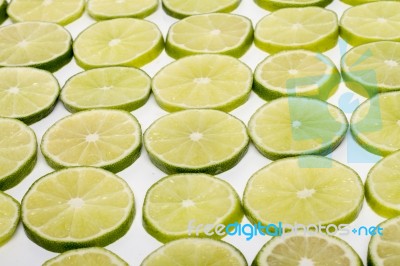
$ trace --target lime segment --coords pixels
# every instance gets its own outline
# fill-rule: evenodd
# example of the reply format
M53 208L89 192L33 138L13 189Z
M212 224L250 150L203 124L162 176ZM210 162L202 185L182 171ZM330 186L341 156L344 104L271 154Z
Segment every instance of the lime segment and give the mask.
M395 1L378 1L357 6L350 8L343 13L340 22L340 35L345 41L354 46L366 43L384 40L400 41L400 3Z
M246 186L243 198L243 204L246 215L254 224L260 222L264 225L281 223L293 225L299 224L306 226L312 225L347 224L355 220L362 207L364 194L362 180L355 171L340 163L331 159L319 156L303 156L279 160L268 165L257 172L251 177Z
M359 94L365 97L371 97L380 92L386 92L400 90L400 78L398 74L400 70L400 43L389 41L378 42L361 45L350 50L342 58L341 63L342 75L347 87Z
M105 246L117 240L127 232L133 220L134 212L134 196L128 184L117 176L107 171L97 168L77 167L54 172L41 178L33 184L25 195L21 203L23 225L29 238L37 244L50 251L59 252L82 247L99 246Z
M338 27L337 16L334 12L318 7L305 7L303 8L287 8L276 11L266 16L259 21L255 29L255 45L259 48L269 53L276 53L284 50L305 49L317 52L323 52L332 48L336 45L338 38Z
M72 40L71 36L67 30L57 24L45 22L23 22L5 26L0 28L0 66L31 66L54 71L60 68L70 61L72 54L71 44Z
M212 14L196 15L186 18L172 25L169 30L166 43L166 50L169 55L175 58L179 58L189 55L205 53L215 53L231 55L237 57L242 56L248 49L252 43L253 35L252 22L247 18L242 16L229 14L217 13Z
M2 245L8 241L14 234L17 228L20 218L20 204L15 199L8 195L0 191L0 245Z
M295 50L291 51L284 51L268 57L257 66L254 76L254 90L262 99L269 100L284 96L301 96L317 98L322 100L326 100L335 93L341 80L340 73L332 61L327 57L322 54L304 50Z
M158 5L158 0L143 0L137 1L115 0L88 0L87 5L87 10L90 16L98 20L110 19L124 17L143 18L153 13L157 9Z
M86 69L110 66L128 66L139 67L148 63L157 57L161 52L163 48L163 40L161 32L155 24L144 20L129 18L119 18L110 20L98 22L90 26L82 32L76 39L73 46L74 54L76 60L81 67ZM94 50L99 52L94 53Z
M182 18L187 17L192 15L196 15L208 13L221 12L228 12L232 11L238 7L240 3L240 0L162 0L164 10L168 14L174 17L178 18Z
M132 164L140 156L141 142L141 131L139 123L134 116L127 112L116 110L91 110L89 111L79 112L60 120L47 130L42 139L41 148L43 154L49 165L56 169L74 166L94 166L104 168L113 172L117 172L121 171Z
M249 143L249 138L247 134L245 125L238 119L230 115L220 111L212 110L186 110L167 115L154 122L146 131L144 135L144 140L145 146L153 163L162 170L167 173L188 172L200 172L212 174L220 173L229 169L238 163L247 150Z
M0 190L5 190L14 187L24 179L32 170L36 164L37 150L37 143L35 133L27 126L18 120L5 118L0 118Z
M263 8L267 10L274 11L283 8L298 7L317 6L324 7L330 4L333 0L255 0L256 4Z
M215 231L215 226L222 224L226 225L241 221L243 214L239 197L231 185L213 176L202 174L180 174L165 177L152 186L147 192L143 208L143 220L144 226L149 233L162 242L166 242L180 238L186 238L190 236L199 237L206 237L209 235L214 238L221 238L226 235L225 231L217 233ZM211 228L206 228L201 225L211 224ZM206 230L212 231L211 235Z
M152 84L152 89L157 102L162 108L168 111L176 111L185 109L202 108L210 108L225 111L230 111L247 101L250 94L253 81L251 69L237 59L229 56L219 55L199 55L189 56L176 61L167 66L157 73L154 78Z
M103 68L95 69L79 73L68 80L64 86L60 98L64 105L69 111L74 112L91 109L104 108L120 109L128 111L132 111L140 107L145 104L150 94L150 85L151 79L146 73L136 68L120 67Z
M68 251L65 252L45 262L42 266L75 266L79 265L92 266L128 266L128 264L115 254L112 252L103 248L97 247L92 247L90 248L84 248Z
M61 0L12 0L7 10L8 14L12 20L17 22L26 21L39 21L52 22L57 23L61 25L66 25L79 18L82 14L84 10L85 6L85 0L67 0L69 1Z
M59 85L57 80L51 73L33 68L17 67L5 67L0 69L0 116L18 119L28 124L31 124L41 119L49 114L53 109L59 94Z
M348 123L344 113L338 108L325 102L314 99L298 97L291 97L276 99L266 104L256 111L249 121L249 133L257 149L265 156L273 160L284 157L308 154L327 154L333 151L343 140L348 127Z
M389 93L379 94L361 104L354 112L351 119L351 132L356 141L364 148L370 152L383 156L388 155L400 149L400 107L398 104L400 100L400 92L393 92Z
M324 234L316 233L312 235L305 235L303 231L302 233L292 234L288 236L280 237L275 237L264 245L253 262L253 266L283 265L287 266L310 265L330 265L353 266L362 266L363 264L361 259L351 246L344 241L336 237L330 236Z
M186 239L176 240L167 244L156 250L145 258L141 265L142 266L158 266L162 265L164 266L187 265L200 265L209 266L213 265L218 266L228 265L233 266L246 266L247 263L242 253L237 249L228 243L221 241L204 238L190 238Z

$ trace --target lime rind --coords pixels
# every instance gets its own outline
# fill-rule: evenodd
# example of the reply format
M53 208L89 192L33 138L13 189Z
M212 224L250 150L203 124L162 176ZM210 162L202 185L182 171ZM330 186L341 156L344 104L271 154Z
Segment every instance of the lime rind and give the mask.
M341 81L341 77L340 73L333 62L327 57L325 55L304 50L293 50L291 51L284 51L268 57L260 63L257 66L254 73L254 77L253 90L259 97L267 101L270 101L282 97L294 96L303 97L308 97L323 100L329 99L337 90ZM297 53L301 53L315 56L317 60L326 64L328 71L322 72L318 75L314 74L297 78L291 78L289 73L286 81L286 88L278 88L270 83L269 81L262 78L263 69L275 59L282 57L286 54L295 54ZM295 86L307 86L310 88L304 89L299 89Z
M7 12L8 2L5 0L1 0L0 3L0 24L4 22L7 18L8 17Z
M213 14L195 15L188 17L173 24L170 28L167 35L165 47L167 54L173 58L178 59L186 56L200 54L208 53L212 53L228 55L239 58L246 53L252 44L253 38L253 31L252 22L247 18L243 16L230 14L220 13L215 13ZM225 49L213 52L212 51L199 49L197 50L188 48L183 44L177 44L173 41L172 37L175 26L185 23L191 23L187 22L194 19L198 16L230 16L240 18L248 24L248 28L246 31L246 33L241 36L241 40L234 46L225 48ZM193 32L190 32L190 36L194 34Z
M202 12L197 11L187 12L181 10L180 11L178 7L174 7L170 5L167 0L162 0L162 7L165 12L169 15L173 17L178 19L182 19L193 15L197 15L209 13L229 13L234 10L240 5L241 1L242 0L232 0L228 3L222 6ZM201 0L190 0L192 1L184 1L186 2L201 2ZM218 0L214 1L218 2Z
M271 11L275 11L282 8L304 7L310 6L314 6L325 7L330 4L334 0L310 0L308 1L296 0L254 0L255 3L262 8Z
M2 234L0 234L0 247L8 242L13 236L17 228L20 221L21 215L20 203L15 199L11 196L1 191L0 192L0 196L14 205L15 209L17 209L17 215L15 216L11 226L7 232L2 232ZM5 219L5 217L1 217L1 219Z
M307 238L318 238L322 240L325 245L321 246L305 245L305 248L301 247L297 247L300 249L293 251L301 253L302 251L307 253L307 256L314 256L318 258L318 262L322 260L319 256L318 250L326 250L328 245L331 244L341 248L340 249L341 256L345 254L348 259L349 265L358 266L363 266L363 262L357 253L348 243L341 239L335 236L316 233L312 235L305 235L299 232L298 235L292 235L281 237L274 237L265 244L260 250L253 261L252 266L265 266L269 265L267 261L267 257L269 254L273 254L273 248L280 248L277 246L282 246L287 245L288 251L287 249L288 255L295 255L289 253L292 249L296 248L291 241L291 237L293 239L303 238L304 243ZM333 258L335 261L334 263L340 259L336 256L332 258L326 258L325 263L329 263L328 260ZM276 255L278 257L283 254L281 249ZM289 258L285 258L281 263L285 263L285 259L289 260ZM338 252L337 247L334 251ZM297 254L300 255L306 255L306 254ZM278 260L274 262L279 263ZM285 242L290 242L286 244Z
M120 172L131 165L140 157L142 145L141 131L141 127L137 119L133 115L126 111L117 110L109 109L100 109L98 110L88 110L79 112L65 117L55 123L44 133L40 147L43 155L48 165L54 169L59 170L64 168L84 166L88 166L99 167L114 173ZM52 129L57 127L59 124L64 122L71 118L81 115L90 114L90 112L118 112L127 115L132 121L135 125L137 130L136 135L137 139L135 143L129 148L130 150L120 157L114 159L110 161L96 165L78 165L74 164L66 163L57 158L51 153L47 150L46 146L48 141L48 135L51 134Z
M93 7L94 3L97 0L89 0L87 3L87 11L90 16L96 20L105 20L117 18L137 18L142 19L150 15L156 11L158 7L158 0L154 0L154 4L146 6L139 10L132 11L128 9L126 9L122 12L111 12L108 10L97 10ZM110 1L110 4L117 5L119 4L114 2L116 1Z
M359 175L351 168L335 160L320 156L306 155L307 156L302 156L286 158L276 161L262 168L252 175L246 185L242 199L242 203L245 215L253 225L259 222L263 225L266 226L273 223L277 224L278 221L267 220L262 218L260 215L261 211L253 209L253 207L249 206L249 195L252 184L255 178L276 165L288 163L291 161L297 160L298 168L312 171L325 170L328 176L330 170L333 174L341 168L346 170L351 176L353 184L352 191L359 190L359 197L354 200L354 206L342 214L334 218L330 218L329 220L322 220L321 217L314 217L317 219L311 224L326 225L333 224L337 225L344 224L349 224L357 218L362 208L364 196L364 189L362 181ZM285 216L280 217L279 222L285 223L291 223L291 221L287 221L286 212ZM279 172L270 172L277 178L285 178ZM293 217L297 219L292 223L293 225L298 222L307 226L309 225L299 220L300 217ZM288 165L287 169L291 169L291 171L297 170L289 167ZM334 200L335 204L339 204L337 200ZM293 213L294 209L290 212ZM307 212L311 212L311 208L310 210Z
M110 172L102 169L91 167L70 167L72 168L59 170L48 174L40 178L33 183L24 196L21 202L21 213L23 227L28 238L38 245L49 251L61 253L73 249L91 247L104 247L116 241L126 234L132 225L135 214L135 202L133 193L126 181ZM30 224L26 215L27 202L31 192L44 180L54 177L59 173L80 170L86 170L90 169L102 172L109 176L117 179L124 184L126 191L128 191L132 201L129 208L130 210L122 220L112 228L107 230L103 229L101 233L95 237L94 236L78 239L72 239L69 237L61 237L59 238L46 235L41 232L35 227Z
M44 262L43 266L49 266L62 264L63 262L67 261L68 264L68 260L73 260L75 256L79 256L83 257L87 254L92 255L98 254L102 256L107 256L107 259L113 264L111 265L120 266L128 266L128 263L124 261L124 260L114 253L104 248L98 247L92 247L88 248L84 248L67 251L55 257ZM77 261L83 262L83 261L87 263L86 258L82 258L82 261L78 259ZM97 261L90 261L92 266ZM96 259L100 259L98 256Z
M164 177L151 186L149 190L146 193L143 208L143 226L148 233L161 242L166 243L175 240L189 237L192 235L203 238L208 237L216 239L220 239L226 236L226 234L222 235L214 234L210 237L205 234L204 231L192 232L193 233L187 231L187 226L180 232L166 232L160 223L151 218L149 212L150 198L152 193L154 194L153 190L162 185L163 182L171 181L172 182L174 178L182 178L187 177L189 182L192 177L194 180L186 185L189 187L196 186L195 179L203 178L208 178L212 179L217 183L224 186L230 193L229 197L233 197L231 204L232 204L231 208L226 211L225 215L209 222L209 224L216 224L214 225L222 224L226 225L236 223L234 222L240 223L243 217L243 213L241 205L240 199L234 188L227 182L214 176L198 173L200 174L177 174ZM202 201L207 201L207 199L202 199ZM202 194L201 197L205 197ZM161 202L157 202L159 205Z
M0 118L0 120L13 122L17 124L30 135L32 140L34 140L33 146L34 146L30 153L26 157L24 161L20 164L16 170L12 172L7 175L0 178L0 190L4 191L13 187L17 185L27 176L31 173L35 166L37 161L37 143L36 136L33 130L26 125L22 122L18 120L10 118Z
M150 96L151 88L151 79L146 72L140 69L135 68L123 67L105 67L101 68L98 68L81 72L73 76L67 80L61 92L60 99L66 109L72 113L89 110L96 109L117 109L126 111L130 112L137 109L141 107L146 103ZM131 99L126 98L125 101L118 104L100 104L99 102L87 105L87 106L80 104L76 101L74 101L72 96L67 96L71 89L77 91L77 88L73 88L74 85L70 85L76 82L81 81L81 82L87 78L86 82L87 81L92 85L94 84L89 80L88 76L91 73L97 73L110 71L109 74L105 74L104 77L114 76L110 74L114 71L118 70L125 71L125 72L132 71L131 76L133 79L133 75L139 74L141 78L146 79L148 84L144 90L144 94L140 97L135 99L131 98ZM89 88L91 89L85 88L93 92L100 87L93 86ZM106 82L108 83L100 85L113 86L114 84ZM100 81L96 81L96 86L100 84ZM136 72L135 74L132 72ZM116 73L114 77L115 79Z

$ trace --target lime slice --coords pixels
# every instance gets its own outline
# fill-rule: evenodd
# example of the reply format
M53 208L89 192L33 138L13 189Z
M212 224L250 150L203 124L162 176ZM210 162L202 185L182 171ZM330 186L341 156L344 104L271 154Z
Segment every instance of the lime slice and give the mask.
M221 111L213 110L186 110L167 115L154 122L146 131L144 135L144 143L152 162L163 171L167 173L188 172L200 172L214 174L223 172L231 168L237 164L246 152L249 144L249 138L247 134L245 125L238 119Z
M340 0L344 3L346 3L346 4L355 6L356 5L360 5L372 2L374 2L383 1L381 0ZM385 1L400 1L398 0L384 0Z
M157 103L164 109L168 111L176 111L185 109L200 108L210 108L225 111L230 111L245 103L250 95L253 81L252 72L250 68L237 59L229 56L204 54L206 55L199 55L189 56L176 61L165 67L154 76L152 84L152 89Z
M100 246L105 246L119 239L128 231L132 223L135 211L134 196L128 184L122 179L112 173L99 168L83 167L75 167L54 172L38 179L29 189L21 202L22 220L26 234L35 243L50 251L59 252L83 247Z
M356 141L365 149L372 153L382 156L388 155L400 149L400 108L399 104L400 98L400 92L393 92L389 93L379 94L361 104L354 112L351 119L351 132Z
M340 21L340 35L346 42L354 46L366 43L384 40L400 41L400 3L393 1L381 1L364 4L347 9L343 14Z
M100 167L115 172L121 171L132 164L140 156L141 142L141 129L139 124L135 117L128 112L117 110L91 110L74 114L60 120L47 130L42 139L41 148L43 155L50 166L56 169L74 166L93 166Z
M398 181L398 176L400 176L400 170L397 165L400 165L400 152L397 152L384 158L375 165L370 171L367 178L365 187L366 193L365 195L368 203L375 212L384 217L391 218L400 215L400 201L397 196L400 191L400 185Z
M166 51L171 57L178 58L193 54L210 53L226 54L238 57L242 56L248 50L252 43L253 35L252 22L247 18L242 16L222 13L211 13L213 14L196 15L188 17L172 25L169 30L166 43Z
M7 18L7 12L8 2L5 0L0 0L0 24L6 20Z
M45 262L42 266L76 266L80 265L89 266L128 266L128 263L123 260L118 256L114 253L106 249L98 247L92 247L90 248L84 248L67 251Z
M8 15L12 20L17 22L26 21L39 21L52 22L57 23L61 25L65 25L70 23L79 18L82 14L85 8L85 0L35 0L12 0L7 10Z
M323 155L328 154L334 150L341 142L344 138L348 127L348 123L344 113L338 108L323 101L309 98L294 97L274 99L257 110L250 119L249 124L249 133L252 140L258 150L266 157L273 160L284 157L308 154L319 154Z
M186 238L189 236L198 237L204 237L221 238L226 235L226 231L221 229L217 234L217 226L232 224L236 222L240 222L243 216L240 199L236 192L231 185L224 181L213 176L202 174L178 174L165 177L153 185L147 192L143 207L143 223L146 230L157 239L162 242L167 242L175 239Z
M0 116L18 119L28 124L31 124L40 120L48 115L53 109L56 103L60 89L58 82L52 74L46 71L33 68L21 67L5 67L0 69Z
M150 87L151 79L147 74L139 69L124 67L109 67L103 68L95 69L79 73L68 80L65 84L61 93L61 100L66 108L71 112L75 112L89 109L102 108L123 109L121 110L132 111L144 105L149 97L150 93Z
M268 57L257 66L254 75L254 91L262 98L268 101L274 99L285 96L300 96L311 97L323 100L327 99L335 93L341 80L340 74L334 63L327 57L322 54L303 50L294 50L292 51L284 51Z
M271 163L254 174L247 183L244 193L243 202L245 213L251 222L259 222L264 225L281 223L294 226L300 224L306 227L313 225L347 224L355 220L362 207L364 194L362 181L356 172L348 167L334 160L320 156L303 156L301 157L287 158ZM322 230L324 234L328 232Z
M0 118L0 190L6 190L15 186L23 180L33 169L36 163L37 151L37 143L35 134L32 129L31 129L23 123L14 119L4 118Z
M86 69L108 66L130 66L139 67L148 63L157 57L163 49L163 40L161 32L156 25L151 22L143 20L130 18L118 18L110 20L96 23L90 26L81 33L76 39L73 46L75 59L80 66ZM97 52L93 52L95 49Z
M305 235L304 232L300 232L289 236L279 237L275 237L268 241L262 248L257 255L252 265L255 266L282 265L288 266L309 265L329 265L352 266L363 266L362 261L358 255L351 246L339 238L318 233L314 233L311 235Z
M379 234L372 236L368 247L368 265L375 266L384 266L397 265L399 261L400 251L399 243L400 227L400 216L387 220L380 224L378 229L380 228L381 235Z
M30 66L53 71L57 70L69 62L72 57L72 50L71 48L72 40L71 36L67 30L57 24L45 22L23 22L5 26L0 28L0 67L9 66Z
M156 250L146 257L140 266L171 266L182 265L223 266L227 265L232 266L246 266L248 265L242 253L232 245L222 241L203 238L190 238L184 239L176 240L165 245Z
M371 97L377 93L400 90L400 79L398 75L400 68L400 43L388 41L383 41L379 42L371 43L356 47L347 52L342 58L341 63L342 75L347 87L359 94L365 97Z
M257 5L267 10L272 11L283 8L296 7L302 7L315 6L324 7L330 4L333 0L254 0Z
M115 0L88 0L87 5L87 10L90 16L97 20L103 20L124 17L142 18L146 17L155 12L158 6L158 0L143 0L137 1Z
M19 223L20 217L20 203L10 196L0 191L0 245L2 245L8 241L14 234L16 230Z
M317 52L323 52L335 47L338 39L338 28L337 15L332 11L318 7L306 7L302 8L287 8L276 11L266 16L259 21L255 29L254 42L257 47L269 53L275 53L286 50L305 49Z
M232 11L238 7L240 3L240 0L162 0L164 10L168 14L174 17L179 19L194 15L218 12L225 12L227 13Z

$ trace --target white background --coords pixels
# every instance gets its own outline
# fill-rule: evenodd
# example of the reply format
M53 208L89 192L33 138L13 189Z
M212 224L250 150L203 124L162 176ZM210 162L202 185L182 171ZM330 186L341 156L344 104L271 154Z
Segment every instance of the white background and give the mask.
M151 185L166 175L152 165L144 148L140 158L128 168L118 174L129 183L135 195L136 203L136 215L132 226L127 234L119 240L107 247L125 260L131 265L139 265L144 258L151 252L162 245L145 231L142 226L141 208L145 194ZM0 248L0 265L14 265L18 266L33 265L40 265L45 261L57 255L42 248L31 241L26 236L20 223L16 233L10 241ZM236 167L218 176L232 184L241 197L247 181L252 174L270 162L258 153L252 145L247 154ZM7 191L5 191L20 201L32 183L39 178L53 170L45 162L39 151L38 162L33 172L17 186ZM229 236L223 239L234 245L242 251L250 264L259 250L269 237L256 237L246 242L245 237ZM349 149L348 144L352 139L348 133L344 142L332 154L332 158L344 163L356 170L364 181L372 163L352 163L347 154ZM150 124L166 112L159 108L152 95L146 105L133 112L141 124L143 131L147 129ZM53 112L47 117L31 126L36 132L39 144L45 131L56 121L69 114L59 102ZM254 27L261 18L269 13L259 7L251 0L242 0L240 6L232 13L239 14L249 17L252 21ZM250 116L265 102L252 92L250 99L242 106L231 112L247 124ZM351 224L350 229L363 225L368 226L375 225L384 220L373 212L365 202L363 208L358 218ZM158 10L146 19L157 24L162 32L165 38L170 25L178 20L165 14L160 5ZM358 253L365 263L369 237L350 235L344 238ZM240 59L254 69L268 54L260 50L253 45L247 53ZM77 73L83 71L73 61L54 74L62 87L68 78ZM164 51L158 58L143 68L152 78L159 69L173 61ZM66 27L75 39L78 33L94 22L86 13L81 18ZM325 53L339 66L340 58L344 51L351 47L343 44L338 45L333 49ZM345 99L343 95L351 96L351 92L342 83L339 90L328 102L338 106L340 101ZM326 8L337 12L339 19L344 10L351 7L336 0ZM372 155L360 149L358 158ZM353 104L365 100L354 95ZM11 24L8 19L3 25ZM243 219L243 223L248 223L247 219Z

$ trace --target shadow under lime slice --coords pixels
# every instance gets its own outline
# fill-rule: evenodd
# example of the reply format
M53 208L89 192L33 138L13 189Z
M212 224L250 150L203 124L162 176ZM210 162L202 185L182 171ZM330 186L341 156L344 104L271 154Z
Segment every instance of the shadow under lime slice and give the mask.
M301 156L278 160L268 165L257 172L250 178L246 186L243 197L243 204L246 215L252 223L260 223L264 225L283 223L294 226L300 224L306 227L310 225L347 224L356 219L362 207L364 195L363 185L359 176L354 170L334 160L320 156Z
M286 97L274 100L266 104L257 110L250 119L248 128L250 136L257 149L266 157L273 160L285 157L308 154L330 154L342 141L346 133L348 127L348 123L344 113L338 108L323 101L309 98L299 97Z

